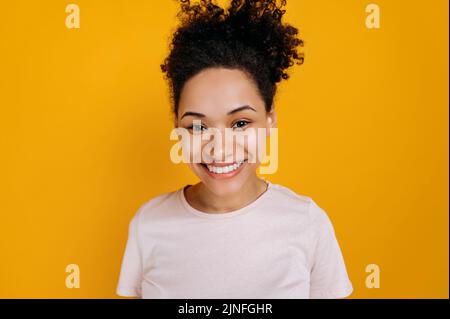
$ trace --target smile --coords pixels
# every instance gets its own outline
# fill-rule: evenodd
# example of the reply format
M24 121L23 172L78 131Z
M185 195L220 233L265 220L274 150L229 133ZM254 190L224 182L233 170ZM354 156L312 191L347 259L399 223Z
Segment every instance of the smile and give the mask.
M229 178L234 176L238 174L247 160L242 160L244 161L240 161L233 164L222 165L220 166L212 164L201 164L207 172L209 176L216 178Z
M227 166L225 166L219 167L221 166L206 165L209 171L216 174L226 174L236 170L244 163L244 161L240 161L240 162Z

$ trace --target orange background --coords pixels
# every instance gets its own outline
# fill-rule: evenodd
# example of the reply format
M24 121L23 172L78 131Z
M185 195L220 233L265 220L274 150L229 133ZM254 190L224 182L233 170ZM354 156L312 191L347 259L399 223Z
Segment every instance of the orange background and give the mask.
M168 52L168 40L176 25L176 1L114 0L76 1L80 8L81 29L67 29L65 25L67 1L22 1L2 1L0 25L0 215L0 298L114 298L129 221L139 206L150 198L198 181L186 166L172 164L169 160L171 120L168 90L159 66ZM367 29L365 24L367 0L289 0L285 20L298 27L305 42L305 64L290 71L291 79L280 86L276 100L279 119L280 155L278 172L266 178L312 198L327 211L334 225L354 288L353 298L449 298L448 112L448 4L447 0L421 1L375 1L381 7L381 29ZM374 263L381 268L380 289L367 289L365 266ZM67 289L65 266L73 263L80 265L80 289Z

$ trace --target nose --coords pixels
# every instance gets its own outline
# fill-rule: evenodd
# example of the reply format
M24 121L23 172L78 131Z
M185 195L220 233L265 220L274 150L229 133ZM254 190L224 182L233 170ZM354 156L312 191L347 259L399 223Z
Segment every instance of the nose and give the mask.
M232 135L226 135L226 128L221 129L217 129L214 135L214 142L212 148L214 162L234 163L234 139Z

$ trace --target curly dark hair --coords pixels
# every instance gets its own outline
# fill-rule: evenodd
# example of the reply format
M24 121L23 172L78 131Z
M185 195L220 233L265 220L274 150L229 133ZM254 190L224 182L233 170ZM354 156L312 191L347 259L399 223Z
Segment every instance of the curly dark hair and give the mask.
M230 7L226 10L215 4L210 0L201 0L195 4L191 4L190 0L180 0L181 9L177 16L181 23L173 35L170 45L170 53L161 65L161 69L169 83L173 105L173 111L177 116L181 91L186 81L206 68L221 67L231 69L239 69L249 76L255 83L261 96L265 103L265 108L267 112L271 111L277 83L290 76L284 71L294 65L296 59L298 65L303 64L304 54L297 51L298 46L303 46L303 40L298 38L298 29L281 21L286 11L282 9L286 4L286 0L232 0Z

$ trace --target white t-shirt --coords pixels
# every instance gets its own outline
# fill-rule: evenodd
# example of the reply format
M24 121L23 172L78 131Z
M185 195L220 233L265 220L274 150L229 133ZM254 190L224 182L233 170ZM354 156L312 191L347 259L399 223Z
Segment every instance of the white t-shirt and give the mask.
M121 296L146 298L183 299L216 299L341 298L350 295L353 289L332 224L325 211L309 197L297 194L286 187L266 181L269 189L246 207L228 213L210 214L195 209L186 201L184 190L187 186L173 192L163 194L142 204L130 222L127 242L122 262L116 293Z

